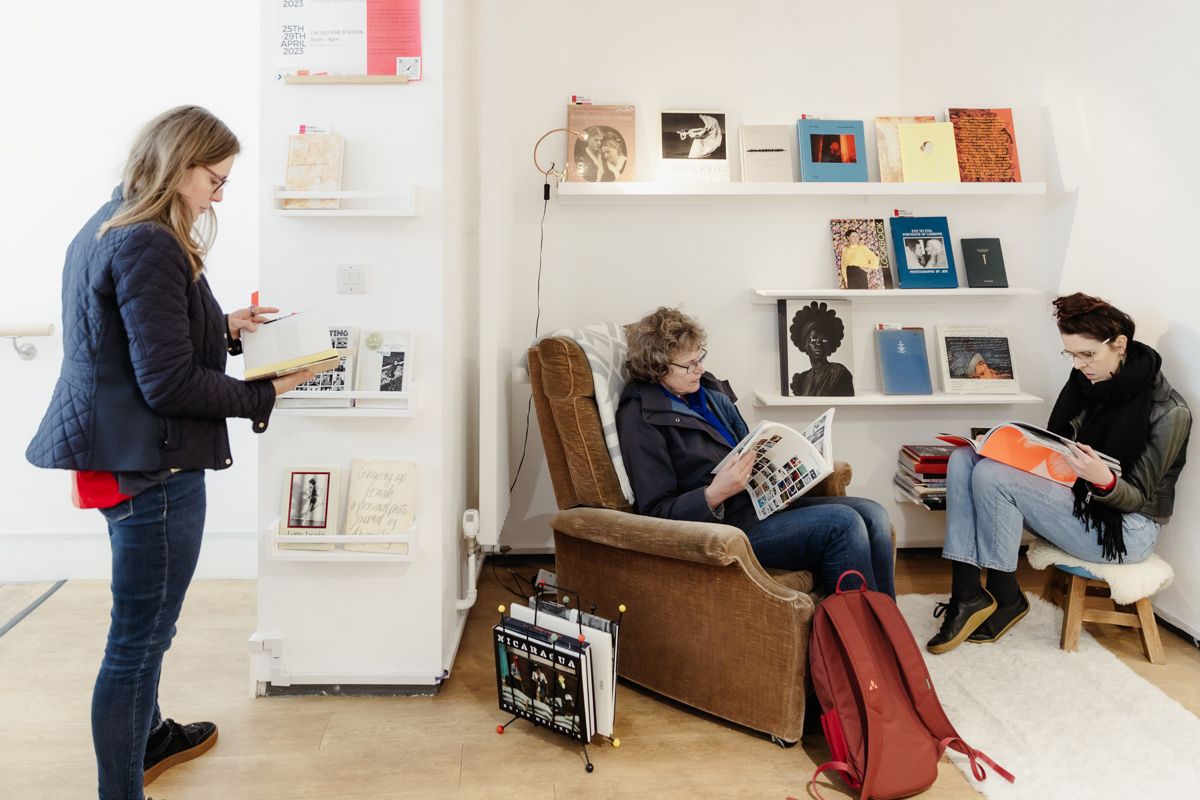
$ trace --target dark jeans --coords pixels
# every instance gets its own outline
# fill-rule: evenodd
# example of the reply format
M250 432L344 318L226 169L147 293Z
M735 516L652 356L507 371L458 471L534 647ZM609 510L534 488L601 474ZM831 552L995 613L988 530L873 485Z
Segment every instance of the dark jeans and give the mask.
M802 497L788 508L774 514L751 529L748 535L755 555L763 567L793 570L810 570L819 573L820 589L824 595L833 595L838 579L845 570L857 570L866 577L869 588L895 597L894 572L890 521L884 507L872 500L854 497L820 497L808 499ZM843 588L857 588L860 582L849 578Z
M157 699L159 677L164 653L169 648L183 601L198 560L206 510L204 471L178 472L138 495L102 512L108 521L112 559L112 597L111 623L104 655L92 697L92 730L99 775L100 800L142 800L143 763L148 735L162 719Z

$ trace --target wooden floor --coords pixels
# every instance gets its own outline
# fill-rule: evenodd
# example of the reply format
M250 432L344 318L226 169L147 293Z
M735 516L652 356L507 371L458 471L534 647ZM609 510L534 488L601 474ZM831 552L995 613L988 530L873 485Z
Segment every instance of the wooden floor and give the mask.
M629 685L619 686L617 728L623 747L590 746L596 772L586 775L577 745L518 721L501 737L494 727L507 718L497 709L489 630L498 604L510 599L486 570L453 673L436 698L279 697L248 700L246 638L255 626L255 589L251 581L197 581L192 587L174 645L167 655L161 693L165 713L181 720L213 719L220 725L220 743L204 757L169 771L147 791L155 800L290 798L521 798L765 798L804 797L808 775L828 754L819 736L786 751L757 735L671 703ZM70 581L0 640L0 798L83 798L96 796L89 723L90 692L104 642L109 604L106 582ZM1089 626L1089 630L1135 670L1200 715L1200 651L1164 630L1168 664L1157 668L1144 662L1134 631ZM902 557L897 573L898 592L941 593L948 589L948 570L938 557ZM976 793L954 767L943 760L940 780L923 798L975 797ZM1021 572L1026 587L1040 590L1040 574ZM511 562L522 574L534 574L537 561ZM847 796L834 788L826 796Z

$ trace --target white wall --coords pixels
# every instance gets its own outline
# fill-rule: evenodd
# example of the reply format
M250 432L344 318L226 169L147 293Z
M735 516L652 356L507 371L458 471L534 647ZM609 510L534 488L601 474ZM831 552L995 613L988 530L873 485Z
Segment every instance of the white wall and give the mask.
M237 134L244 147L219 210L220 233L207 265L214 292L227 309L242 306L257 282L258 138L257 62L259 21L256 4L231 0L186 4L133 0L117 4L69 0L52 4L20 3L6 10L6 43L0 50L0 74L7 76L4 92L4 122L0 127L0 151L8 154L5 169L7 188L0 196L5 235L0 240L0 322L53 322L59 330L62 259L69 241L118 183L128 148L141 125L165 109L180 104L201 104L220 116ZM40 351L34 362L19 361L7 342L0 342L0 475L4 476L0 497L7 512L0 519L0 580L108 576L109 552L101 515L71 507L66 472L38 470L26 463L23 453L48 403L62 356L60 330L54 338L34 340ZM210 503L206 542L199 570L201 576L252 576L256 441L245 420L230 424L235 465L209 477L209 493L222 501Z
M982 86L955 79L962 66L911 58L904 33L930 24L922 8L881 3L839 7L835 28L827 11L806 4L752 1L731 12L689 2L611 2L605 12L622 21L617 46L592 25L593 13L587 7L528 0L508 4L495 83L509 176L495 170L500 206L512 214L511 246L495 280L507 312L497 322L499 349L511 368L532 338L542 180L530 163L531 146L545 130L563 125L570 94L636 105L638 176L653 176L658 148L658 111L673 108L726 110L733 179L738 179L738 128L744 123L792 123L803 113L868 120L878 114L940 113L949 105L1010 105L1014 107L1024 179L1047 180L1047 133L1038 81L992 81ZM752 288L835 286L828 223L834 217L890 216L895 201L824 197L677 205L559 205L552 201L546 223L541 332L605 320L631 321L658 305L681 305L708 327L711 371L732 381L745 417L804 424L817 410L754 407L753 390L779 391L774 309L751 301ZM1047 412L1038 406L980 406L935 409L843 407L834 426L837 456L855 467L851 491L881 501L890 509L903 545L931 545L941 542L943 516L893 502L891 483L897 447L907 441L929 441L935 432L1014 419L1042 420ZM995 235L1003 240L1011 284L1053 291L1061 265L1053 259L1051 213L1059 197L1007 199L913 199L904 205L914 212L948 216L952 238ZM981 320L1013 324L1021 389L1043 395L1053 388L1038 356L1053 328L1037 298L967 305L903 303L854 307L855 385L869 389L875 382L871 326L880 320L914 324ZM546 519L555 507L534 420L524 467L512 499L501 542L518 548L550 546ZM522 450L528 387L504 385L507 375L498 372L499 395L509 396L508 463L514 470ZM877 178L873 126L868 123L866 154ZM542 158L563 158L563 139L550 140ZM864 47L847 49L848 33Z

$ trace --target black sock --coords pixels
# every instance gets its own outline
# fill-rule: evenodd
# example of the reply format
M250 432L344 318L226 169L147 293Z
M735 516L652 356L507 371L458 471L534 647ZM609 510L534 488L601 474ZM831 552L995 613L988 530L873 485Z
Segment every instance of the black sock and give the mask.
M973 565L957 561L952 561L952 581L951 600L958 602L965 602L977 598L982 592L981 569Z
M995 598L1000 605L1009 606L1017 604L1023 596L1015 572L1005 572L993 569L989 569L987 580L987 589Z

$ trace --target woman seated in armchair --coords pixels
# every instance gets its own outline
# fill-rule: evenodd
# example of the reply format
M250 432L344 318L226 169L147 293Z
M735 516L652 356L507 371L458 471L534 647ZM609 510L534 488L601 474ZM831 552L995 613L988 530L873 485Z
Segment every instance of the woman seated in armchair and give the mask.
M831 595L842 572L851 568L864 574L870 588L894 596L891 527L886 511L875 501L852 497L803 497L760 522L745 491L754 461L751 450L714 475L712 470L748 432L729 384L704 371L706 332L695 320L676 309L660 308L627 329L630 380L622 396L616 417L621 450L639 513L660 518L730 524L746 532L755 556L764 567L818 572L822 594Z
M1141 562L1153 551L1160 528L1172 515L1175 483L1184 463L1192 416L1186 404L1161 372L1161 358L1155 350L1134 339L1135 324L1128 315L1099 298L1077 293L1054 300L1055 315L1064 347L1061 354L1074 366L1051 412L1048 429L1075 442L1066 463L1078 477L1072 488L980 456L970 447L957 448L950 457L947 479L947 529L943 557L952 562L952 596L934 612L944 616L940 631L926 644L929 652L944 653L964 641L995 642L1025 615L1029 607L1015 576L1022 533L1025 527L1076 557L1090 562ZM1096 452L1118 459L1122 467L1118 478ZM981 568L988 568L987 590L981 584Z

